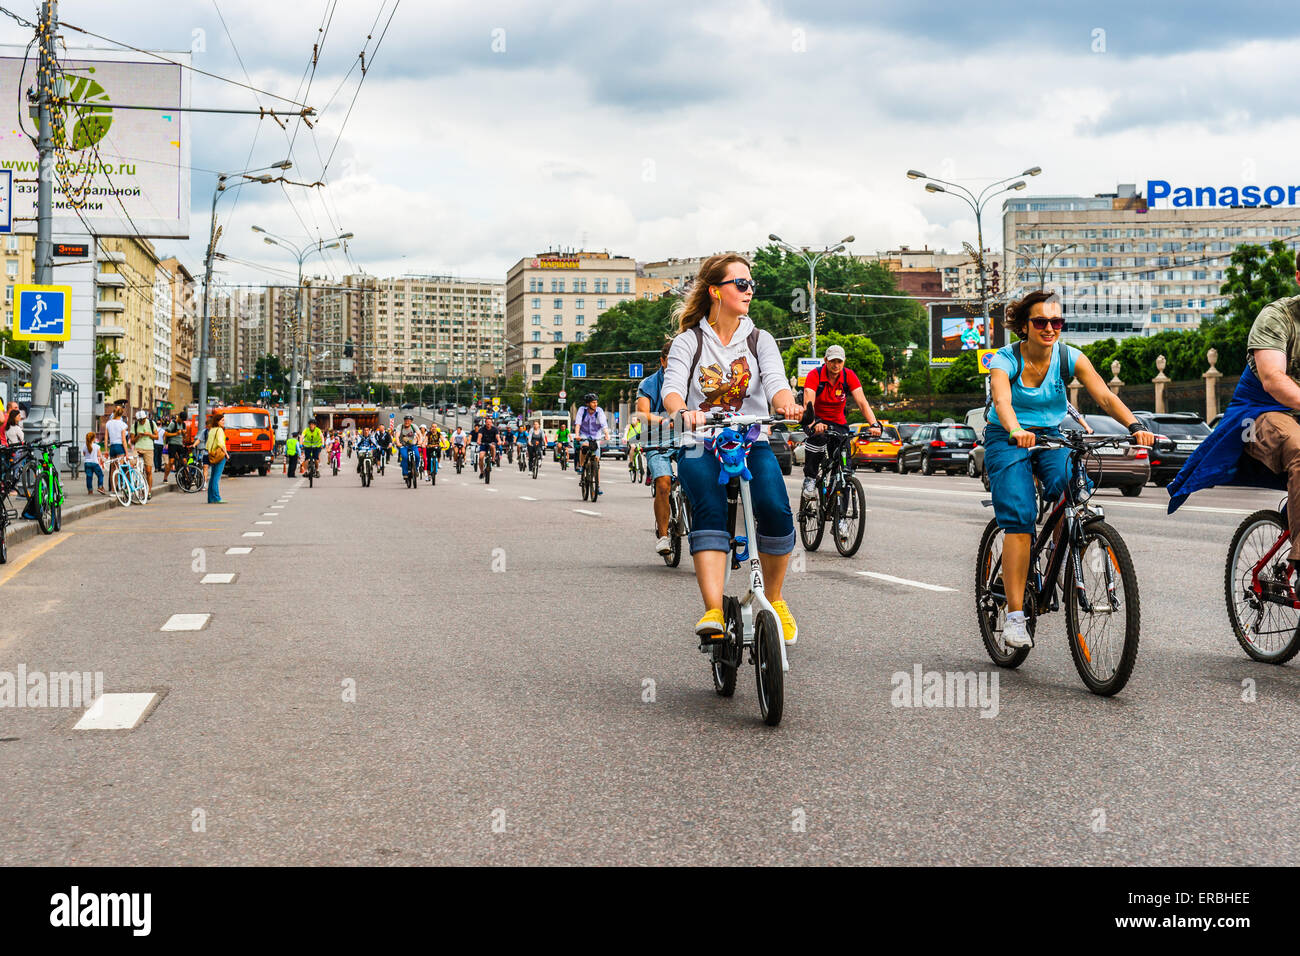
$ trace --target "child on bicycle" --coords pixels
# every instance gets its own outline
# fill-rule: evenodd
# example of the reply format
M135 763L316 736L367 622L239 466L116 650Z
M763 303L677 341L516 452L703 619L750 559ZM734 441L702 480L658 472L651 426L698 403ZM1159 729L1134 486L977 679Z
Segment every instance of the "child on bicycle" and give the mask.
M1007 305L1005 324L1022 341L1001 348L990 361L992 402L984 437L985 461L996 518L1004 533L1003 576L1008 612L1002 640L1009 647L1032 647L1025 623L1023 601L1038 510L1034 481L1037 477L1043 498L1051 501L1063 493L1070 478L1068 452L1060 447L1031 453L1039 435L1060 438L1060 426L1067 413L1067 381L1076 376L1103 411L1126 426L1138 444L1152 446L1155 436L1143 428L1122 401L1112 392L1084 354L1060 340L1065 324L1058 295L1039 289Z
M667 413L682 413L685 429L701 428L713 411L767 416L770 407L785 418L798 419L800 412L787 381L781 354L771 333L757 329L747 315L755 289L747 259L737 254L718 254L706 259L687 295L673 310L680 327L669 351L661 396ZM683 435L697 442L684 450L679 462L679 478L692 507L694 526L690 534L690 547L705 610L694 631L703 640L722 640L724 629L722 598L730 547L725 484L719 484L720 464L704 446L705 433ZM793 518L782 473L765 435L761 435L749 451L750 488L759 540L751 543L760 559L767 596L781 621L785 641L792 644L797 640L797 624L781 592L795 538Z

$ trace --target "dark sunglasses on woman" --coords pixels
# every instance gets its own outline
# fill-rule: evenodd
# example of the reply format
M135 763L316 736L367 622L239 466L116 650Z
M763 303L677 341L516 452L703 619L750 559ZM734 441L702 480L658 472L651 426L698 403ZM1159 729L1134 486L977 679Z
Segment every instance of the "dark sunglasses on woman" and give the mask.
M1064 318L1032 318L1030 321L1036 330L1043 331L1050 325L1056 331L1061 331L1066 325Z
M757 284L753 279L739 278L734 278L719 283L719 285L734 284L739 291L743 293L757 290Z

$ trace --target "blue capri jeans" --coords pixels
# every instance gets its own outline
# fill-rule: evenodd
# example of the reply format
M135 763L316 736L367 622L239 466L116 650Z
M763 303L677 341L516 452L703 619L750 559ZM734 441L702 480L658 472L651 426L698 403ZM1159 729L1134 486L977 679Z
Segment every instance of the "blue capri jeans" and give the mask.
M693 529L689 536L691 554L701 551L730 551L730 538L726 527L727 509L726 484L719 484L720 465L715 456L701 444L681 450L678 462L678 476L691 505ZM747 463L752 475L750 487L758 534L757 551L771 555L786 555L793 551L795 540L794 524L787 490L776 457L766 442L756 442L750 449ZM743 517L737 514L737 533L743 534Z
M1009 433L999 424L988 422L985 433L985 465L988 475L996 519L1000 528L1007 534L1034 534L1037 514L1037 500L1033 478L1038 477L1043 499L1054 500L1066 489L1069 478L1069 454L1066 449L1056 448L1032 451L1007 443ZM1028 428L1037 435L1060 437L1059 428Z

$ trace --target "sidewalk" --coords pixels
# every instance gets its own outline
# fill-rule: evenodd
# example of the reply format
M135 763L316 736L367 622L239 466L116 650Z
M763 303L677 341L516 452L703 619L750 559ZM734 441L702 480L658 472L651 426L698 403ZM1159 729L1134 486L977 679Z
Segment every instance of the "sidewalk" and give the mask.
M70 495L68 485L64 487L65 500L62 510L62 526L109 509L122 507L114 496L86 496L82 490L83 486L80 479ZM6 529L5 540L9 547L41 535L37 521L20 518ZM165 484L156 483L151 493L151 500L155 495L180 491L174 481L169 481ZM14 498L15 505L20 515L26 499ZM142 507L137 504L130 507Z

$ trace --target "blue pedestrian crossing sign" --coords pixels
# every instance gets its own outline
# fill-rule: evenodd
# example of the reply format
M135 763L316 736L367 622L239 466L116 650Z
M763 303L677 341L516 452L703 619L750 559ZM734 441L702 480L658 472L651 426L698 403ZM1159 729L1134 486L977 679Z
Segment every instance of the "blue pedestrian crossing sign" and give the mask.
M59 285L15 285L14 338L20 340L69 341L71 332L71 287Z
M644 366L640 363L629 363L629 378L640 378L644 377Z
M576 363L572 365L571 376L575 378L586 378L586 367L585 363Z

